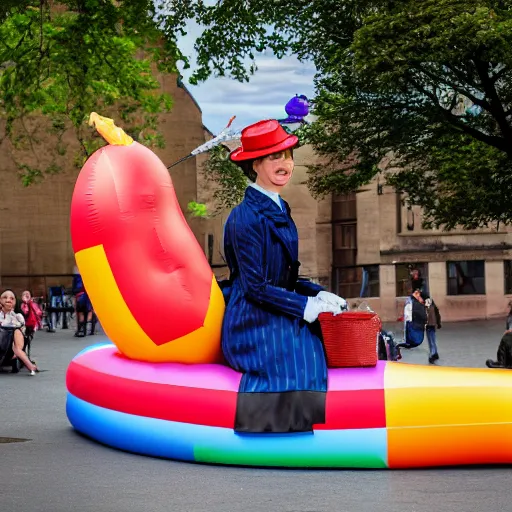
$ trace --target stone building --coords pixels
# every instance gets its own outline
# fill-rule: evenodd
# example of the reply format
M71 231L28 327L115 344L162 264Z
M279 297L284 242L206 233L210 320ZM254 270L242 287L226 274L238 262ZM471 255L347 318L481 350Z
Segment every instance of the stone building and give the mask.
M423 229L421 212L418 208L409 209L403 206L399 197L393 189L383 186L376 180L355 194L334 197L332 205L333 233L333 289L341 295L354 298L362 294L385 321L394 321L401 315L405 298L411 291L409 273L414 268L420 270L428 290L440 309L443 319L448 321L481 319L505 316L512 296L512 231L505 228L496 229L458 230L447 232Z

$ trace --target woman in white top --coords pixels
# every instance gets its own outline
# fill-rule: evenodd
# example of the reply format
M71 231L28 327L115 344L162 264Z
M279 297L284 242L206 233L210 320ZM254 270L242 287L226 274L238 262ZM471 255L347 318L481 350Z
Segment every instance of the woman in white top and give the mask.
M22 331L25 323L23 315L15 313L15 309L16 299L14 293L10 290L5 290L0 296L0 363L9 351L9 346L12 342L12 351L17 358L22 362L33 376L37 370L37 366L32 363L24 351L24 336Z

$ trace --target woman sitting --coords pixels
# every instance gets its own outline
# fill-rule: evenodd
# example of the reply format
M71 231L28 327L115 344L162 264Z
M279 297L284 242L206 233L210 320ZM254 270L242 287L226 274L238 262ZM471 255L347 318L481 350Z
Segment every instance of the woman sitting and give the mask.
M509 302L509 312L506 321L506 330L503 335L497 351L497 360L495 361L488 359L485 364L490 368L501 368L512 369L512 302Z
M7 360L17 358L29 371L32 376L37 370L37 366L31 362L29 358L24 351L24 335L23 331L25 323L23 315L15 312L16 300L13 290L5 290L0 297L0 366Z
M327 367L317 319L321 312L339 313L346 303L343 299L308 281L298 280L298 233L290 214L290 207L279 195L292 176L294 166L292 149L298 142L297 136L288 134L275 119L260 122L243 129L241 139L242 146L231 154L231 160L239 165L247 176L255 182L247 188L243 202L233 209L225 225L224 250L230 273L230 285L222 331L222 349L227 361L234 369L243 373L239 389L235 425L236 432L298 432L311 431L314 424L325 424L325 401L327 386Z

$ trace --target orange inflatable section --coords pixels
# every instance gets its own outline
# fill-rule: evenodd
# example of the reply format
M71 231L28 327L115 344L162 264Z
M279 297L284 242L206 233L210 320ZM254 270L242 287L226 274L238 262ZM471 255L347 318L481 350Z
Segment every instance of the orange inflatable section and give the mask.
M92 155L82 169L76 183L71 205L71 232L76 261L95 311L108 336L127 357L146 361L161 362L209 363L221 360L220 336L224 309L224 300L204 253L187 223L177 199L169 173L158 157L149 149L133 141L112 123L107 128L116 132L116 145L107 145Z
M509 371L445 367L435 368L435 373L431 367L402 364L388 364L385 373L386 422L388 433L388 464L390 468L397 468L472 464L507 463L512 459L512 390Z

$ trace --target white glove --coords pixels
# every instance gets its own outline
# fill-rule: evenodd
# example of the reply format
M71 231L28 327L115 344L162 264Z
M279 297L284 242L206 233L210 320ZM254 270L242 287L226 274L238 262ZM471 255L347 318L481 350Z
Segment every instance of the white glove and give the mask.
M332 305L339 306L342 310L347 308L347 304L346 300L332 293L325 291L320 291L316 297L325 302Z
M325 312L329 312L335 314L341 313L341 307L338 305L333 305L323 301L317 297L308 297L306 306L304 312L303 319L309 323L313 322L317 319L319 314Z

